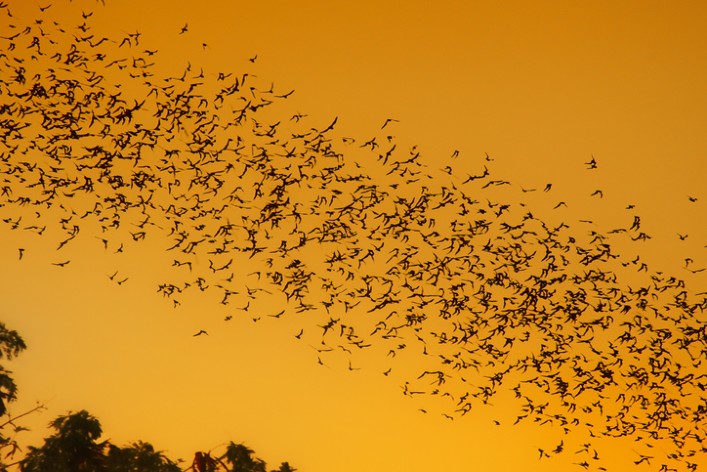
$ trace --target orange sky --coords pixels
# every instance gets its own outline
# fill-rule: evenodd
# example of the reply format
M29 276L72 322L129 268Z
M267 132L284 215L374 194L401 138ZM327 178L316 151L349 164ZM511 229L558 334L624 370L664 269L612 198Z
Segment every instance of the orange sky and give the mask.
M418 144L424 155L442 167L454 150L461 151L456 163L465 173L482 169L485 152L493 157L493 173L527 189L553 183L552 195L528 195L527 205L552 218L592 219L603 232L630 219L625 205L635 204L652 239L639 250L652 267L683 276L697 293L707 289L706 273L691 274L683 268L686 256L698 267L707 266L707 218L704 178L707 173L707 64L706 5L702 2L435 2L323 2L162 1L106 0L107 4L55 1L44 18L74 24L81 10L94 10L93 28L118 37L138 30L144 48L159 49L159 66L181 71L187 61L211 71L251 69L264 84L272 82L283 92L295 89L285 109L305 113L312 126L323 127L338 116L337 132L362 139L375 135L388 117L400 120L392 128L402 147ZM495 426L492 419L507 417L502 404L451 421L441 415L441 405L431 399L402 396L403 374L383 376L389 362L371 355L352 358L360 370L350 371L345 357L333 357L320 366L310 341L297 341L298 319L237 318L225 324L219 301L193 295L176 310L154 290L168 270L173 255L161 253L159 241L147 241L120 258L106 256L99 243L74 247L57 256L51 243L29 242L1 225L0 320L21 333L30 348L10 366L21 389L15 412L44 400L48 410L27 420L35 429L68 410L87 409L101 420L108 438L118 443L141 439L188 461L195 450L215 450L226 441L244 442L273 467L285 460L304 472L467 470L516 471L567 471L573 454L538 461L538 447L556 444L561 434L529 425ZM604 446L609 470L630 470L633 444L615 442ZM39 2L6 0L16 19L37 16ZM116 270L130 279L119 287L107 278ZM601 166L589 176L584 165L594 155ZM70 257L73 262L63 269L49 263ZM605 192L601 201L588 195L599 187ZM19 245L29 247L22 261L16 259ZM552 207L563 200L569 207L554 213ZM192 337L200 329L206 329L210 336ZM189 31L178 35L185 22ZM683 242L676 234L690 234Z

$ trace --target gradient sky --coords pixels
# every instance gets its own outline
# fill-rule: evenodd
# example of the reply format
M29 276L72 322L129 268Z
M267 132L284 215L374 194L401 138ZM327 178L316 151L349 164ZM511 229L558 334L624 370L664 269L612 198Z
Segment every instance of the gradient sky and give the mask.
M285 91L296 89L287 104L322 128L336 116L340 134L362 138L376 134L387 117L398 119L393 130L402 144L418 144L424 154L442 162L459 149L459 161L472 172L481 167L486 152L493 157L494 174L527 188L553 183L551 202L537 202L542 213L561 200L569 203L563 217L594 219L602 230L627 222L626 204L635 204L652 239L640 253L651 265L686 278L696 293L707 289L705 273L692 275L683 268L686 256L694 259L694 267L707 266L707 194L704 182L707 171L707 34L707 6L704 2L610 1L582 2L489 2L356 1L144 1L68 2L56 0L45 16L61 22L91 8L93 27L118 36L140 30L143 47L161 51L155 60L180 71L187 60L213 70L252 69L259 79ZM137 246L120 259L105 257L100 243L74 248L57 257L51 244L32 243L22 261L17 261L17 246L30 244L2 226L0 250L0 319L26 339L29 349L10 365L21 390L16 412L45 401L48 409L27 419L35 431L24 436L33 444L46 432L41 427L66 410L86 409L99 418L109 439L118 443L141 439L190 462L195 450L221 451L224 441L244 442L273 467L285 460L304 472L468 470L511 471L567 471L573 454L538 461L538 447L556 443L561 433L524 425L494 425L492 418L505 418L502 405L449 421L432 399L403 397L401 377L381 375L388 365L373 356L352 359L361 370L350 371L344 358L332 358L320 366L311 344L293 338L300 328L296 320L237 319L225 324L219 301L192 296L175 309L155 291L169 257L153 242ZM604 453L611 470L630 470L631 443L608 443ZM32 17L45 2L6 0L16 17ZM107 279L116 269L130 279L120 287ZM594 155L601 166L589 177L584 165ZM71 256L72 264L60 269L49 263ZM588 195L600 187L606 196L600 202ZM206 329L210 336L192 337L200 329ZM190 31L178 35L185 22ZM683 242L676 234L690 234Z

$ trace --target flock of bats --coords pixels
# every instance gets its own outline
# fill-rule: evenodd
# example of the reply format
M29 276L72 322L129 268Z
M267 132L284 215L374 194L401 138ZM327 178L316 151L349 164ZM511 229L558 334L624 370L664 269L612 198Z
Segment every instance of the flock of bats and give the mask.
M660 471L697 470L707 451L707 296L688 287L683 279L650 269L644 259L619 255L616 245L639 244L650 238L629 206L626 226L599 233L574 222L549 223L516 197L512 202L498 200L513 184L494 175L490 156L481 160L477 174L460 173L453 168L461 158L456 151L443 166L430 164L416 146L404 150L389 133L396 120L388 119L375 137L362 140L338 135L336 118L313 128L303 114L283 115L278 106L291 94L264 87L249 72L211 71L187 65L179 75L164 72L159 53L142 45L140 32L112 38L91 27L93 12L82 12L74 26L52 20L52 5L42 6L33 19L16 18L6 1L0 5L0 210L3 229L57 240L56 267L71 263L63 248L76 244L98 244L108 253L120 253L148 238L162 242L173 260L173 279L160 284L157 290L176 306L187 290L213 293L224 307L225 317L252 316L251 303L281 306L271 317L295 317L302 322L297 338L315 331L321 352L377 350L392 363L403 352L422 356L420 375L404 384L405 395L430 394L448 398L451 409L444 415L454 419L506 392L516 398L517 421L535 422L565 431L568 439L552 448L540 449L540 458L569 451L580 468L605 470L593 438L630 437L643 452L634 461ZM593 157L583 165L592 173L602 164ZM568 446L571 437L589 438L577 448ZM189 37L187 25L175 28L175 37ZM128 277L115 271L109 278L122 285ZM701 269L690 259L687 269L698 274ZM18 247L19 259L31 249ZM537 193L553 191L550 183ZM703 204L691 196L689 205Z

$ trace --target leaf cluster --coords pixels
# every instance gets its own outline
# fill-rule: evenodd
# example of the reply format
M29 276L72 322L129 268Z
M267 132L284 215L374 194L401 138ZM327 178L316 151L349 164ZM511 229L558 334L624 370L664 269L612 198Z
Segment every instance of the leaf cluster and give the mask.
M3 460L12 457L19 447L15 439L14 434L24 429L13 422L19 417L12 417L8 412L7 404L17 399L17 386L14 380L11 376L12 372L8 370L2 365L0 365L0 416L4 419L0 424L0 451L3 455L0 458L0 471L6 470L6 466ZM15 330L11 330L6 327L4 323L0 322L0 359L6 359L11 360L21 352L26 349L26 345L23 339ZM4 431L7 426L12 427L12 434L8 436ZM30 411L38 409L38 407Z
M49 425L55 432L46 439L41 447L30 447L24 459L19 462L20 472L180 472L184 471L201 472L268 472L265 461L254 456L254 451L244 445L230 442L222 456L212 456L207 452L197 452L191 465L185 469L180 468L177 461L172 461L162 452L156 450L150 443L138 441L122 447L113 444L106 440L101 441L102 430L99 420L84 410L57 417ZM284 461L278 469L269 472L296 472L294 468Z
M25 472L153 472L180 472L180 468L160 451L156 451L151 444L144 442L136 442L124 447L119 447L107 441L99 441L102 431L99 420L84 410L57 417L50 425L56 432L46 439L41 447L30 447L27 455L20 463L20 471Z

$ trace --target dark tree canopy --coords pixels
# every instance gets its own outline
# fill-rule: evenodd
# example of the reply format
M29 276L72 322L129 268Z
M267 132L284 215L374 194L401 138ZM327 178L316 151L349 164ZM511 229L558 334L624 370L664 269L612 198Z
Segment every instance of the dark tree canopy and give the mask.
M0 322L0 359L5 358L10 360L26 349L26 346L24 341L18 333L14 330L9 330L4 323Z
M85 411L81 411L76 413L58 417L50 423L50 427L56 432L46 440L41 448L30 447L27 455L21 463L21 472L45 472L51 470L58 472L103 472L108 470L105 463L104 450L107 444L97 442L103 432L98 420Z
M204 452L197 452L190 466L183 469L147 442L138 441L122 447L113 444L106 440L100 441L102 430L99 420L83 410L58 417L49 424L55 432L46 439L41 447L30 447L27 455L20 463L20 471L25 472L178 472L182 471L205 472L268 472L265 461L256 457L253 450L244 445L231 442L227 445L225 452L219 456ZM297 470L284 461L279 468L269 472L293 472Z
M139 441L131 444L126 447L120 447L110 444L106 461L108 470L112 472L135 472L139 471L170 472L178 472L182 469L168 459L160 452L155 450L151 444Z
M253 450L243 444L238 444L231 442L227 445L225 452L220 456L212 458L210 454L202 455L200 460L196 459L190 468L197 472L207 471L242 472L268 472L265 461L256 457ZM298 470L290 466L288 462L283 462L278 469L273 469L269 472L294 472Z
M24 341L16 331L7 329L4 323L0 322L0 359L4 359L10 360L21 352L26 348ZM17 387L11 376L11 372L5 369L4 366L0 366L0 416L6 415L7 409L7 403L16 399L17 391Z
M136 442L122 448L106 441L100 441L102 430L99 420L84 410L58 417L49 424L54 433L46 439L41 447L30 447L26 456L20 463L20 471L26 472L180 472L180 467L154 448L151 444L144 442Z
M8 404L17 399L18 388L12 376L12 372L0 364L0 470L4 470L7 460L11 460L20 449L15 435L25 429L17 422L18 418L41 408L40 406L19 415L12 416L8 411ZM21 336L14 330L9 329L0 321L0 358L10 360L26 349L25 343ZM11 430L8 435L7 430Z

